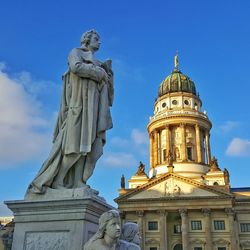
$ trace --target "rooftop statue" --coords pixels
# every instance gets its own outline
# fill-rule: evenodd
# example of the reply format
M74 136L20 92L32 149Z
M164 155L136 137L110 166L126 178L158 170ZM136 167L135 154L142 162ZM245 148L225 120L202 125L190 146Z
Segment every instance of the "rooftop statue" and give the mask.
M63 88L59 113L54 133L53 144L51 151L47 159L43 164L37 175L28 188L28 192L44 194L47 188L57 189L87 187L86 183L92 174L97 161L103 153L103 147L106 140L105 131L112 128L112 120L110 112L110 106L112 106L114 90L113 87L113 73L111 67L111 60L101 62L95 58L95 52L100 48L100 35L94 30L90 30L83 34L81 38L81 46L72 50L68 57L68 70L63 76Z

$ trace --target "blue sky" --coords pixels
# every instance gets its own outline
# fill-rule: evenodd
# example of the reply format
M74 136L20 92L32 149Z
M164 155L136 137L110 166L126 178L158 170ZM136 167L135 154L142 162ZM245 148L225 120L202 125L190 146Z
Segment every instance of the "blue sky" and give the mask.
M114 128L108 132L104 155L98 163L89 184L114 205L113 200L118 194L117 190L120 185L120 178L123 173L127 180L135 173L140 160L149 166L149 147L146 127L153 110L153 105L160 83L172 70L175 51L179 51L180 70L194 80L197 89L203 102L203 106L213 124L211 132L211 153L217 157L221 168L227 168L231 175L231 183L232 187L249 186L250 169L250 118L249 109L250 79L248 75L250 71L250 2L246 0L238 1L225 0L217 1L130 1L69 1L19 1L1 2L0 28L1 33L0 46L0 181L1 185L0 202L5 200L22 199L26 189L48 154L51 146L52 133L60 101L61 83L61 76L67 68L67 55L72 48L79 46L79 38L84 31L94 28L101 34L102 45L97 57L103 60L111 57L115 74L115 100L112 110ZM8 213L2 204L0 206L0 216Z

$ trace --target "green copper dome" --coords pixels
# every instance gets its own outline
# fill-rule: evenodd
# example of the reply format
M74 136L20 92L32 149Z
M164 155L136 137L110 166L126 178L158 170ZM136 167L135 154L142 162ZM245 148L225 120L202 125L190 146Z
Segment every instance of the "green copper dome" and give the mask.
M165 78L165 80L161 83L159 88L158 95L159 97L164 95L168 93L179 92L187 92L196 95L196 90L194 82L187 76L185 75L180 71L176 69L170 74L170 75Z
M179 92L187 92L196 95L196 90L194 82L187 76L181 72L178 68L179 65L178 60L178 55L176 55L174 59L175 67L172 73L168 76L165 79L160 85L158 93L159 98L160 97L168 93Z

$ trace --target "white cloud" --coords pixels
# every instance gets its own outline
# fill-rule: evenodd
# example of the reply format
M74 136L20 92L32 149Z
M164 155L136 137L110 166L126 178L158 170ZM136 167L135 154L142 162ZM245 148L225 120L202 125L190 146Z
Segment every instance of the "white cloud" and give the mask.
M32 85L38 85L33 82L29 73L26 74L27 83L24 78L14 78L3 72L4 69L3 62L0 66L0 160L1 164L0 167L7 166L31 160L41 156L50 146L51 139L49 139L48 130L51 125L51 121L45 118L42 114L41 103L36 98L34 91L30 90L36 88ZM23 76L22 72L19 76Z
M133 130L132 128L131 137L133 142L137 145L146 145L150 142L149 141L147 134L143 132L138 129L134 128Z
M102 162L108 167L133 167L135 166L137 161L135 159L133 155L129 153L119 152L117 153L107 153L103 155Z
M233 138L233 139L230 143L226 151L226 154L229 156L250 156L250 140L246 139L237 138Z
M235 128L239 126L239 122L235 121L226 121L224 124L219 126L220 131L225 132L223 133L227 133L229 132Z

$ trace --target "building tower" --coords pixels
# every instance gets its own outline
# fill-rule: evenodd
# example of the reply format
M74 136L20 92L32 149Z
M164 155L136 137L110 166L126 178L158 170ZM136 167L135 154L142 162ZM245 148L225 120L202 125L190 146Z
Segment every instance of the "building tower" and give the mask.
M160 85L157 98L154 105L154 114L151 118L147 128L149 133L150 143L150 166L149 177L157 176L168 171L167 166L169 161L169 157L173 158L175 172L188 177L199 177L208 172L211 159L210 145L209 138L212 125L207 116L206 112L201 112L202 102L200 99L193 81L179 70L178 59L178 55L176 55L174 69L170 75L166 77L164 81Z
M121 213L122 223L129 221L138 223L142 239L141 249L146 250L231 250L250 249L250 188L231 188L228 169L221 170L215 157L211 158L210 143L210 132L212 125L205 111L202 113L202 104L193 81L179 70L177 54L174 61L174 71L160 84L157 98L154 105L154 114L151 118L147 127L150 143L150 163L148 175L145 171L145 166L141 161L136 172L128 181L128 188L125 187L125 177L122 176L119 196L115 200Z

